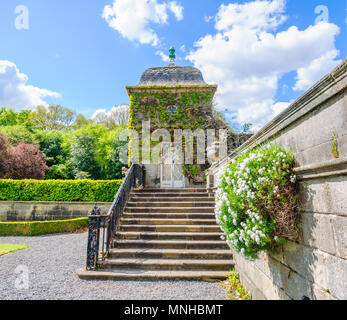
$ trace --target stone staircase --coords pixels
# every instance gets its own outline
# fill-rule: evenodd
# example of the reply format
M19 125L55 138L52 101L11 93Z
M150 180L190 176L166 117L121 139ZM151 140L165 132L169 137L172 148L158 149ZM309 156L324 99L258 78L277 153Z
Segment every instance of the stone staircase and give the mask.
M221 231L215 220L214 211L214 198L206 189L199 188L195 189L147 189L132 192L128 203L120 223L114 245L105 261L101 263L97 271L78 270L79 278L94 279L141 280L183 280L204 280L208 281L225 279L233 265L232 254L225 242L221 240Z

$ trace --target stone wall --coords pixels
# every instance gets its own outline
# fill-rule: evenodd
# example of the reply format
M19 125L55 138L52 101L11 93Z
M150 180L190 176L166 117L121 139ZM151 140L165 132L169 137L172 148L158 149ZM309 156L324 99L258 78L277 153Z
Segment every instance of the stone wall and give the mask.
M280 251L272 254L262 253L256 261L249 261L235 253L236 268L245 287L251 291L254 299L300 299L304 296L314 299L347 299L347 136L347 59L313 87L227 158L213 165L208 174L208 181L216 187L218 183L218 178L227 162L236 157L241 152L267 141L291 147L297 162L296 172L299 179L299 188L301 223L301 239L296 242L287 242ZM337 160L333 157L331 142L334 131L337 135L337 144L340 155L346 155Z
M75 219L73 218L87 217L90 213L95 204L96 203L85 202L31 202L9 201L0 201L0 222L11 221L37 221L56 220ZM97 203L97 204L101 209L101 214L106 214L113 203Z

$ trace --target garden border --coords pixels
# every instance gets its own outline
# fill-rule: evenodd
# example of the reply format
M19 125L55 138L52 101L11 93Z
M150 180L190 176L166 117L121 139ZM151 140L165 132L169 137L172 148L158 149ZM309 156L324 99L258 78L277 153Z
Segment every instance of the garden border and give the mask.
M73 219L67 220L45 221L38 221L16 222L0 222L0 237L9 236L35 236L51 234L64 233L70 233L88 227L89 220L88 216L84 218Z

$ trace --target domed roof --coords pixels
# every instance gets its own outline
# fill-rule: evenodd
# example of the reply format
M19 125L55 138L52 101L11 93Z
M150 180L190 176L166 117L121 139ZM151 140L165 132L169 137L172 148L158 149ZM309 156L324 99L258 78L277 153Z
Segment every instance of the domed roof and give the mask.
M150 68L145 71L142 75L139 85L145 86L150 85L201 85L206 84L204 80L201 72L199 69L192 67L181 67L176 64L174 60L175 59L174 48L170 48L170 62L167 66L163 67L155 68Z

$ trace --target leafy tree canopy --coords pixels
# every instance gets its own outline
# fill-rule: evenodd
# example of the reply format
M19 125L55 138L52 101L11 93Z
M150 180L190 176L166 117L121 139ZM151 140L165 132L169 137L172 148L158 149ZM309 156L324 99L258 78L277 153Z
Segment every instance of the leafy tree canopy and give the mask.
M35 134L25 126L23 125L10 125L8 126L0 126L0 132L4 134L7 138L10 143L10 144L15 145L20 144L18 143L23 142L27 144L37 144L38 140Z
M19 112L16 112L12 109L0 108L0 127L9 126L22 125L30 129L33 125L30 121L30 117L31 111L29 110L23 110Z
M60 105L51 105L53 106L46 107L42 106L38 106L35 111L30 114L30 118L32 122L35 126L44 130L62 130L68 128L72 126L76 118L76 113L70 109L63 107Z

